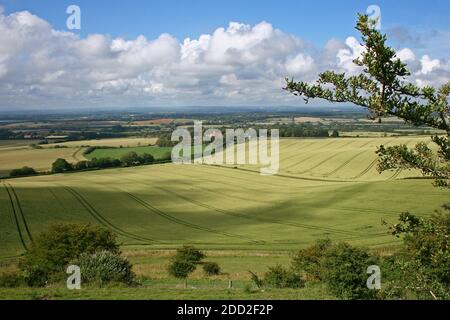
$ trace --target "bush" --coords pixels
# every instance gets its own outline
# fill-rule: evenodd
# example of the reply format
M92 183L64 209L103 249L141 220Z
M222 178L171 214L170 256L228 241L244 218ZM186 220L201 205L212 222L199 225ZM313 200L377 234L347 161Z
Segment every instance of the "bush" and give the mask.
M248 271L250 274L251 281L258 287L256 288L261 288L263 285L263 280L258 277L258 275L251 271Z
M31 287L42 287L44 286L49 282L51 274L51 271L49 267L43 265L39 265L31 264L22 267L23 271L23 278L26 284Z
M196 270L196 266L194 263L186 261L181 261L175 260L169 265L168 270L169 274L177 278L183 279L187 278L189 274Z
M338 297L344 299L373 299L376 295L376 291L367 288L366 283L368 276L366 272L368 266L377 264L375 258L370 256L364 249L353 247L345 243L342 243L332 246L327 249L324 255L321 265L323 272L321 277L325 282L329 290Z
M140 158L136 152L131 152L124 154L120 159L120 160L123 166L135 166L140 164Z
M104 284L112 282L130 284L132 283L135 276L132 270L132 266L128 260L116 253L113 253L109 251L100 251L92 254L83 254L77 259L73 260L70 264L79 266L81 274L82 282L91 283L97 283Z
M182 248L178 249L174 259L180 261L185 261L190 263L197 264L201 262L201 260L205 258L205 254L197 249L191 246L183 246Z
M72 169L72 165L65 160L66 159L59 158L53 162L51 172L54 173L62 173L73 170Z
M321 261L326 250L331 247L332 243L328 238L324 240L318 240L315 244L311 246L301 250L293 257L292 262L292 266L294 270L305 275L308 278L317 280L321 280Z
M279 265L274 266L276 267L272 267L265 273L263 283L266 285L277 288L299 288L304 287L305 282L299 275L292 271L288 270Z
M116 241L116 235L109 230L95 226L89 225L65 224L57 224L50 227L48 231L41 233L35 240L19 263L19 268L23 271L26 281L32 286L42 286L57 274L65 273L65 267L73 260L77 258L82 254L91 254L97 251L105 250L116 254L120 253L119 246Z
M217 263L213 262L205 262L202 267L205 273L210 276L217 275L219 275L221 270L220 271L220 267Z
M7 288L12 288L21 286L24 282L24 278L17 272L12 271L9 271L5 272L0 272L0 287Z
M10 177L27 176L32 175L36 175L37 173L34 169L30 167L25 166L23 167L18 169L14 169L9 172Z

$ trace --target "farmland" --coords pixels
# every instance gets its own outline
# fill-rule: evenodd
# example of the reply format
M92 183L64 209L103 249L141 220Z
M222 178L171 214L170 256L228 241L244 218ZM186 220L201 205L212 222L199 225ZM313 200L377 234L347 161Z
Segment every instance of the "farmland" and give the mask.
M101 224L117 233L125 246L143 246L153 248L168 248L185 243L192 243L207 247L222 249L241 248L272 249L295 249L324 236L357 244L375 246L394 243L395 239L386 234L380 219L395 219L399 212L407 210L424 215L430 214L436 209L436 204L448 200L448 192L433 188L429 179L399 179L418 174L413 172L389 172L379 175L376 170L376 156L373 151L378 144L393 142L388 138L382 139L298 139L286 139L281 142L281 167L279 176L262 177L256 169L245 166L238 168L202 165L179 165L169 164L40 177L5 180L0 193L1 219L8 222L1 225L2 246L0 256L5 257L19 254L35 234L44 230L51 222L88 222ZM413 143L423 138L404 138L394 142ZM383 207L378 206L383 198Z
M408 211L427 217L450 198L448 191L434 188L430 180L419 178L418 172L387 172L380 175L376 170L377 157L374 152L377 146L404 143L410 146L428 139L424 137L387 137L383 138L296 139L282 139L280 147L280 173L275 176L261 176L256 166L181 165L167 164L3 180L0 191L0 243L0 260L8 260L21 254L30 244L33 238L52 223L65 222L98 224L118 234L124 252L134 264L136 273L147 278L146 287L129 294L135 297L173 298L166 291L171 288L178 298L201 297L208 297L208 290L213 290L217 298L243 298L242 291L230 292L225 290L228 277L236 280L238 288L248 282L247 270L261 271L277 262L288 263L290 252L308 245L320 238L328 238L378 250L395 246L401 242L387 233L381 221L395 222L400 212ZM200 273L194 274L192 284L199 290L189 293L168 277L165 270L171 251L183 244L193 244L205 250L221 264L226 275L209 282ZM275 290L265 293L258 293L252 298L327 298L327 293L321 286L289 293ZM91 288L84 292L83 297L119 297L120 288L112 289L107 293ZM52 287L43 289L43 294L66 298L79 297ZM31 292L2 289L1 293L11 297L29 297Z

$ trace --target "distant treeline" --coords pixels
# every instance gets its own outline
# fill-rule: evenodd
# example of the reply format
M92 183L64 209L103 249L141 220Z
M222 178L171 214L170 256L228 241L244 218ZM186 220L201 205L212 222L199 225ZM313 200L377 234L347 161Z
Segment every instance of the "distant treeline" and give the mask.
M54 161L50 173L60 173L80 171L94 170L119 167L129 167L161 163L167 162L171 160L171 155L169 152L161 158L156 160L151 154L146 153L139 155L135 152L129 152L121 157L120 159L116 159L108 157L104 158L94 158L90 160L83 160L73 164L64 159L59 158ZM15 177L28 176L47 173L38 173L36 170L30 167L24 167L22 168L11 170L9 177Z

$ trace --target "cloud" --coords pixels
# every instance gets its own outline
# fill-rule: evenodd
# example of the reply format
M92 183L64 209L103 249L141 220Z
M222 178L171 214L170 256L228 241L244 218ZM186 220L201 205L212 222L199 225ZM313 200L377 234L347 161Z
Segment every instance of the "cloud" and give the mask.
M171 105L264 105L301 104L302 100L292 96L281 90L285 77L293 77L297 80L313 81L319 72L329 69L356 75L361 69L353 64L353 60L362 54L363 48L355 37L349 37L343 42L337 39L330 39L323 48L315 48L300 38L277 29L269 23L264 21L253 26L237 22L230 22L228 26L218 28L210 34L204 34L195 39L187 38L181 41L168 34L162 34L155 39L148 39L141 35L134 39L114 38L101 34L92 34L83 38L71 32L56 30L46 21L26 11L6 15L0 12L0 107L128 106ZM416 84L443 82L449 73L449 61L432 59L426 54L418 61L412 49L404 48L396 54L411 66Z
M398 59L402 60L402 62L406 63L411 61L415 61L416 59L416 57L414 53L411 49L407 48L406 48L399 50L396 54Z
M432 72L434 69L439 68L440 68L440 61L437 59L431 59L428 55L424 55L421 59L420 61L422 66L420 73L424 75L426 75Z

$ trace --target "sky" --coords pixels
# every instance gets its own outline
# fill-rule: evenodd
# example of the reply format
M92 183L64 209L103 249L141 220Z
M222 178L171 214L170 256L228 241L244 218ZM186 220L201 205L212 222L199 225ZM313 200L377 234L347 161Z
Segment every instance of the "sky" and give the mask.
M387 34L399 57L407 63L412 72L411 81L418 85L440 85L450 79L450 0L422 1L347 1L253 0L240 1L196 0L146 0L115 1L95 0L0 0L0 109L81 107L86 108L105 107L188 106L261 106L302 105L302 100L289 95L281 89L286 76L305 81L313 81L319 72L329 69L355 74L360 71L351 62L361 51L358 34L354 28L357 12L365 13L371 4L377 6L381 14L381 31ZM67 8L70 4L80 7L81 29L69 30L67 24Z

